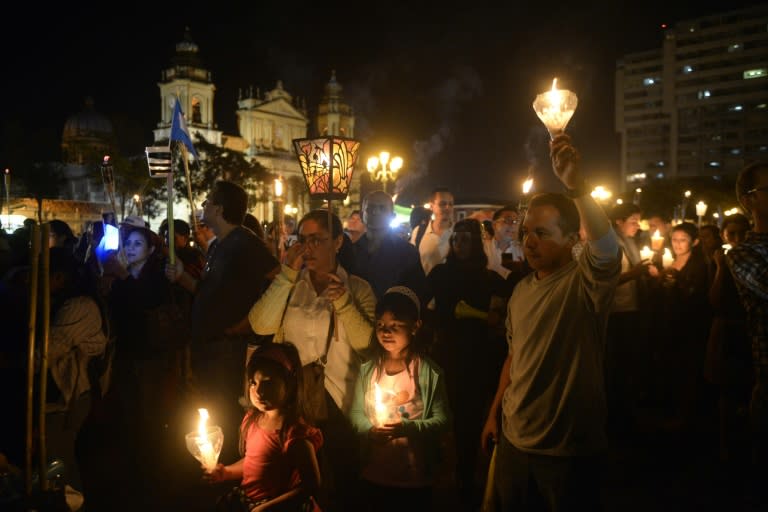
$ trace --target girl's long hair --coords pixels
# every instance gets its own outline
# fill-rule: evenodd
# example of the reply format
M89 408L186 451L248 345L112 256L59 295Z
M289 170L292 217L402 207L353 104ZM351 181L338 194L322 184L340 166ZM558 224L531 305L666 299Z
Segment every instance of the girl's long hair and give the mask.
M283 424L280 430L281 443L285 442L286 435L290 428L305 420L306 416L302 401L302 367L297 348L291 342L275 343L269 343L262 345L253 352L247 364L247 376L249 384L257 371L265 371L282 376L285 382L286 390L285 400L281 410L283 414ZM258 420L263 413L256 408L250 401L250 391L247 395L246 415L240 430L239 448L241 455L245 455L245 444L248 431ZM282 352L288 364L283 364L269 355L269 351L278 350Z

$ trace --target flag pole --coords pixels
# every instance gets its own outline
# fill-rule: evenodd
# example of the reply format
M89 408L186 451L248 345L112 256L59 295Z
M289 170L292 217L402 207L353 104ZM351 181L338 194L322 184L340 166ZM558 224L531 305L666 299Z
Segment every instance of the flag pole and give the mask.
M188 152L186 147L184 144L180 144L181 155L185 173L186 179L188 198L190 207L193 226L193 233L197 233L198 229L198 225L196 211L196 207L193 198L191 184L191 179L188 161Z
M166 178L167 182L167 210L168 248L168 260L171 266L175 266L176 259L175 256L175 237L174 230L175 224L173 214L174 191L173 182L173 172L169 172ZM172 142L172 149L176 149L173 153L173 167L178 166L179 150L180 152L179 146L183 145L178 142Z

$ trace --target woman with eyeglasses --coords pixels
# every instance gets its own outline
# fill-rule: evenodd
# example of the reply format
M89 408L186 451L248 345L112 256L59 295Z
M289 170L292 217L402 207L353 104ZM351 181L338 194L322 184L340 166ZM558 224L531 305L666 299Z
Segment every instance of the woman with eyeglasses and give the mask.
M465 219L455 223L450 240L450 248L446 261L434 267L427 278L434 295L436 315L436 339L432 354L434 358L445 370L449 402L454 415L454 435L456 446L456 469L462 509L473 510L478 508L482 482L475 479L480 446L478 442L483 426L484 419L496 388L495 375L499 373L506 354L505 338L496 334L495 327L500 325L504 310L507 283L496 271L488 269L480 222L475 219Z
M316 367L324 368L325 405L327 412L316 411L315 418L307 418L321 428L326 442L319 455L322 469L328 468L333 477L326 475L322 478L324 490L319 500L330 509L354 510L354 499L351 493L356 486L358 475L357 450L349 450L349 440L355 438L348 416L360 367L372 340L376 300L372 289L366 281L348 273L336 260L343 241L342 224L337 216L320 209L307 213L298 223L298 241L287 250L281 272L250 311L249 320L253 331L262 335L274 334L273 342L289 341L297 347L305 373ZM332 489L325 487L330 481L333 485Z

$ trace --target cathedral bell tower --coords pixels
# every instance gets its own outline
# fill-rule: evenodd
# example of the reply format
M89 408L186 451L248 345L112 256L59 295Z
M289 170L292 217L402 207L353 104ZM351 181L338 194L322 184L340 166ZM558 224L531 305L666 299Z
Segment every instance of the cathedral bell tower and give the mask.
M186 27L183 41L176 44L176 51L172 61L172 66L162 71L161 80L158 84L161 98L161 120L154 132L155 144L169 140L172 117L175 100L178 96L194 144L197 132L208 142L221 147L222 141L222 132L216 129L213 111L215 87L212 81L211 72L204 68L198 56L198 47L191 37L190 29Z

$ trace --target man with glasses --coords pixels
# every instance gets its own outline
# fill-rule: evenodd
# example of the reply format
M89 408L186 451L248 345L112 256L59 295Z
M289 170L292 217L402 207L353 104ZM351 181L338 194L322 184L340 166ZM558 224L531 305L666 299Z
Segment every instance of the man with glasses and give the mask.
M519 239L520 218L517 209L511 206L504 206L494 212L492 217L493 227L493 237L484 241L484 247L488 260L488 269L498 272L505 280L513 269L517 269L522 266L524 259L522 248Z
M447 188L435 188L431 195L430 202L432 213L432 220L425 226L414 230L411 236L411 244L417 247L422 265L426 276L438 264L444 262L450 248L450 238L453 231L454 217L454 196Z
M753 217L753 229L747 233L744 241L726 253L725 258L736 283L740 298L747 314L747 327L752 343L753 365L755 372L755 379L750 406L754 474L752 475L755 486L761 485L765 478L768 465L768 160L749 165L739 173L736 185L737 198L741 204ZM754 496L765 495L755 487Z
M232 427L225 435L225 446L221 456L223 460L237 457L237 426L242 418L242 409L237 400L244 392L244 374L246 350L249 343L258 343L262 340L251 331L247 316L250 309L280 269L280 265L260 238L242 225L247 209L247 193L240 185L227 181L217 181L203 203L202 221L216 234L216 243L209 247L204 268L199 280L184 271L183 263L178 259L175 266L166 265L166 276L170 281L178 283L195 295L191 313L193 339L191 344L192 366L195 382L202 394L200 407L208 407L212 417L219 416L219 425Z

